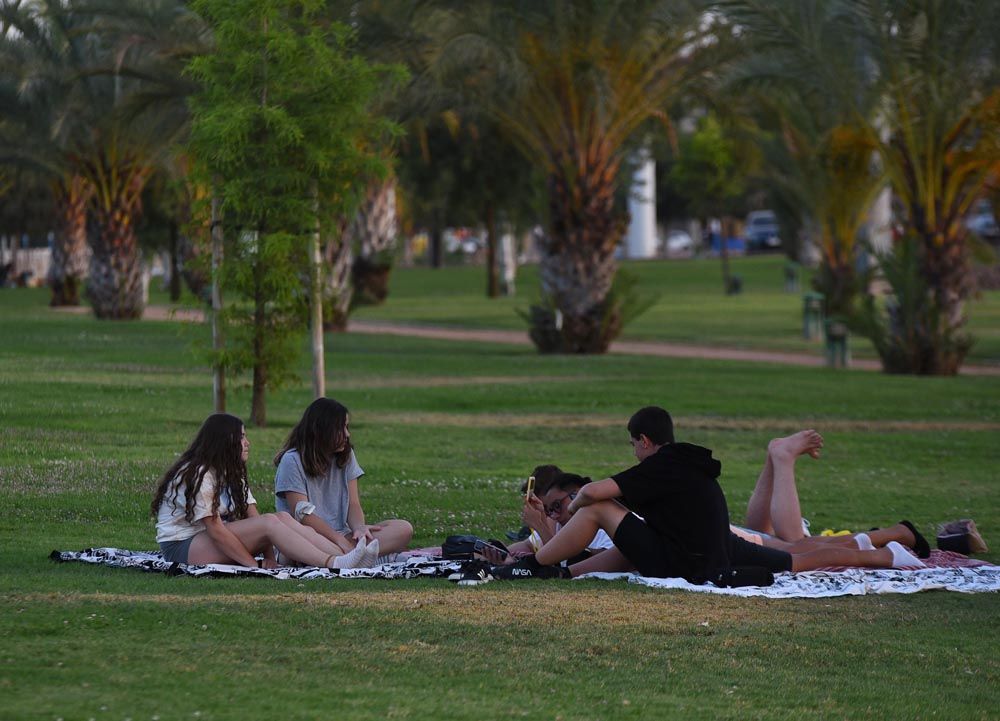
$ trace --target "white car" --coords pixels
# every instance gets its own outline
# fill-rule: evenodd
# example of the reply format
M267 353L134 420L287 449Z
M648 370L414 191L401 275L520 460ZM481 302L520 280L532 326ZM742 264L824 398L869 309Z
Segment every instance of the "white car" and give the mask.
M998 225L989 201L981 200L974 206L973 210L966 219L966 228L983 238L993 239L1000 238L1000 228Z

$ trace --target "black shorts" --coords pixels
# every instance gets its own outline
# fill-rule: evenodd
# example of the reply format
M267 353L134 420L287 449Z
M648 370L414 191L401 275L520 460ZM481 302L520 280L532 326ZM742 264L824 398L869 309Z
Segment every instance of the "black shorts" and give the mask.
M754 566L763 567L774 573L792 570L792 556L788 552L755 544L731 533L729 541L729 558L732 566Z
M657 533L633 513L628 513L622 520L615 531L612 539L615 545L643 576L666 578L673 577L690 577L692 567L686 554Z

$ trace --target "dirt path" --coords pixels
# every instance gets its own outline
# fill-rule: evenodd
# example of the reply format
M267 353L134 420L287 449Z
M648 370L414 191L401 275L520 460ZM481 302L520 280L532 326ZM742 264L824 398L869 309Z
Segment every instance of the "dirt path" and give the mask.
M666 342L642 341L619 341L612 344L610 353L659 357L727 360L814 367L823 367L825 362L819 350L813 354L725 348ZM350 320L348 332L375 335L386 335L445 340L472 341L523 346L532 345L527 333L522 331L450 328L437 326L412 325L375 321ZM199 322L204 319L203 311L196 309L173 309L163 306L147 306L143 318L147 320L167 320ZM989 376L1000 376L1000 366L966 365L960 371L962 375ZM853 359L850 370L878 371L881 367L878 361L871 359ZM72 312L90 312L87 308L81 308L63 309Z

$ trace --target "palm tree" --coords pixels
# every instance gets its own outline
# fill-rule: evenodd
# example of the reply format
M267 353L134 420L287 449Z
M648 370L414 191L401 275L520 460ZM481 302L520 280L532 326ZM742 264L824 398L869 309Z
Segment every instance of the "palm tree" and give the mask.
M623 320L621 298L612 291L617 266L613 255L627 226L627 213L616 201L621 166L633 135L649 118L664 117L663 108L693 70L708 29L691 3L641 1L557 0L546 3L517 2L476 4L466 7L459 28L445 47L444 65L458 71L467 88L485 84L493 91L487 107L529 161L546 174L549 226L540 270L543 298L551 313L539 308L533 315L532 337L542 351L603 352L620 332ZM507 77L485 83L493 66L506 69Z
M45 164L52 169L65 227L55 257L74 256L80 245L80 224L86 214L85 231L92 252L87 290L96 315L101 318L134 318L141 315L145 301L141 258L134 223L141 210L141 194L160 157L172 143L180 127L174 114L158 112L141 113L138 98L166 77L180 77L180 62L151 50L144 40L144 29L155 28L161 33L194 17L177 1L103 3L83 0L40 0L4 6L4 20L17 30L17 42L23 52L19 69L22 102L44 133L33 146L35 162L44 156L37 148L49 149ZM145 26L136 19L146 17Z
M860 152L873 147L903 211L904 235L918 239L917 263L903 263L899 269L918 268L920 283L908 283L907 288L927 288L929 309L920 316L935 326L922 329L922 352L893 353L894 358L915 358L909 373L955 374L971 344L962 331L966 321L965 304L972 290L964 216L1000 172L1000 40L994 31L1000 21L1000 4L986 0L814 0L794 4L769 0L736 0L720 4L728 17L748 28L754 46L770 68L760 76L772 78L775 72L798 85L808 97L835 98L839 107L850 109L849 116L837 115L837 124L849 125L852 142ZM893 370L900 372L901 365L893 360Z
M50 22L43 9L24 3L4 4L0 11L5 30L0 39L0 61L10 74L5 76L0 118L0 161L33 171L46 178L52 190L55 222L49 281L52 289L51 305L78 305L90 258L86 232L87 207L93 190L87 180L72 168L65 153L60 130L66 124L65 107L78 107L79 96L72 84L73 62L78 52L73 46L77 23L70 17L61 18L61 22Z

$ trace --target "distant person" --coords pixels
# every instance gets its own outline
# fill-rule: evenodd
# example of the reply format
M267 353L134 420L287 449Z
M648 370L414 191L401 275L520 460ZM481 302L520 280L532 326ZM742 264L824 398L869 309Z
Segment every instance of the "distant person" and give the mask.
M156 517L157 541L167 562L197 565L212 564L233 564L250 567L276 568L275 547L290 560L310 566L344 568L373 565L377 553L360 546L347 552L313 531L298 524L286 513L261 515L247 484L247 461L250 445L241 419L227 414L214 414L207 418L189 447L160 479L150 511ZM262 554L263 560L258 563L254 554Z
M275 481L276 507L347 552L355 548L357 544L375 546L381 554L391 554L404 550L412 539L413 527L408 521L394 518L369 525L360 501L358 480L364 473L357 460L351 442L348 408L331 398L318 398L309 405L275 457L276 472Z

